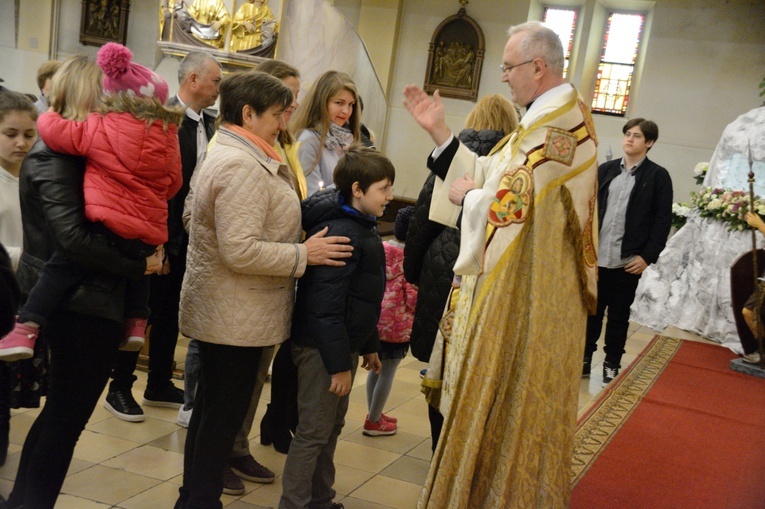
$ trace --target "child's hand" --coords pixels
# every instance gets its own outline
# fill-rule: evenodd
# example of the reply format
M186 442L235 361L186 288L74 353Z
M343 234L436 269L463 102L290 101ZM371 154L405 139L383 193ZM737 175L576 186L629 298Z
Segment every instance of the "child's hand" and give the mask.
M150 256L146 258L146 266L145 275L153 274L162 268L162 265L164 253L163 249L160 247Z
M347 395L351 389L352 378L351 377L351 370L330 375L331 376L331 383L329 391L340 397Z
M362 367L368 371L372 370L375 374L379 373L381 367L381 363L379 357L377 353L373 353L371 354L366 354L362 355L363 360Z

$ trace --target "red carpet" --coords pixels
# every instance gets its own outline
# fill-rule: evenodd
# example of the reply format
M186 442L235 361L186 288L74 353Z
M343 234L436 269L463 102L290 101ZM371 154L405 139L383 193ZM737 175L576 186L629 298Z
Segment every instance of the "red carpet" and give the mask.
M728 363L735 355L726 349L718 346L657 336L630 368L624 373L581 420L575 443L571 504L573 509L628 508L722 508L765 509L765 381L729 370Z

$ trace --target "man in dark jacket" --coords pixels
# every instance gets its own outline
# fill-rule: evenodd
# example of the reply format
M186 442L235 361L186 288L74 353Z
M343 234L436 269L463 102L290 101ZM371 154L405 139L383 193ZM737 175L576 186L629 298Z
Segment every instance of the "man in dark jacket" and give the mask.
M605 359L603 367L603 382L604 386L618 375L626 341L630 311L641 274L649 264L656 262L666 243L671 225L672 183L667 170L648 159L646 155L658 138L658 126L650 120L635 117L624 125L623 158L606 162L598 168L598 215L599 219L598 278L598 302L596 315L588 317L585 354L583 364L583 377L589 377L591 369L592 355L596 351L606 308L609 308L605 336Z

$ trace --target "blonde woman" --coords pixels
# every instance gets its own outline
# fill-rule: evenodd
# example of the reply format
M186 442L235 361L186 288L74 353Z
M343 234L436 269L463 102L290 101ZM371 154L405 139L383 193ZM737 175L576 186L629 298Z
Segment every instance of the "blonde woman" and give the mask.
M21 165L20 192L25 244L17 275L22 292L29 292L34 285L46 260L57 250L93 270L58 306L49 319L49 326L36 344L39 348L46 338L50 349L50 367L46 403L28 434L22 451L15 484L9 498L9 507L54 507L69 466L76 443L104 389L122 338L126 282L161 268L161 253L155 253L144 261L125 257L101 237L92 234L85 217L82 193L85 160L55 153L39 140ZM67 59L52 80L50 102L52 109L67 119L82 121L95 109L101 92L101 70L83 55Z
M351 144L360 140L360 114L357 107L358 95L355 84L347 74L336 71L329 71L319 77L295 113L292 122L292 130L297 134L300 144L298 155L306 178L309 196L323 188L334 187L333 180L334 169L339 160Z

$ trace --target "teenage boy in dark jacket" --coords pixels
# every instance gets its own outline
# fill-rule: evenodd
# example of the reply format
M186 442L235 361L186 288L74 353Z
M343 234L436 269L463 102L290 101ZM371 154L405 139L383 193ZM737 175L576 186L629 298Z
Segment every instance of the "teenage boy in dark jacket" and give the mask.
M380 367L377 325L386 282L384 248L376 230L376 220L383 215L386 206L393 199L391 191L396 172L389 160L380 153L368 148L351 147L338 163L333 177L336 188L318 192L303 202L303 226L308 236L329 226L327 234L350 237L354 252L343 267L311 266L299 280L292 326L292 357L298 371L298 403L299 423L290 447L283 473L283 492L279 507L283 509L302 509L306 507L323 507L342 508L342 504L332 502L336 494L333 487L335 472L333 457L338 437L343 427L353 381L360 354L363 358L362 368L379 372Z
M603 386L618 375L626 341L630 311L641 274L649 264L656 262L666 243L671 225L672 183L667 170L648 159L647 154L658 138L658 126L650 120L635 117L624 125L623 158L610 161L600 165L598 175L598 206L599 228L598 269L598 295L597 314L588 318L583 369L583 377L590 376L592 356L596 350L606 308L609 308L605 336L605 359L603 367Z

